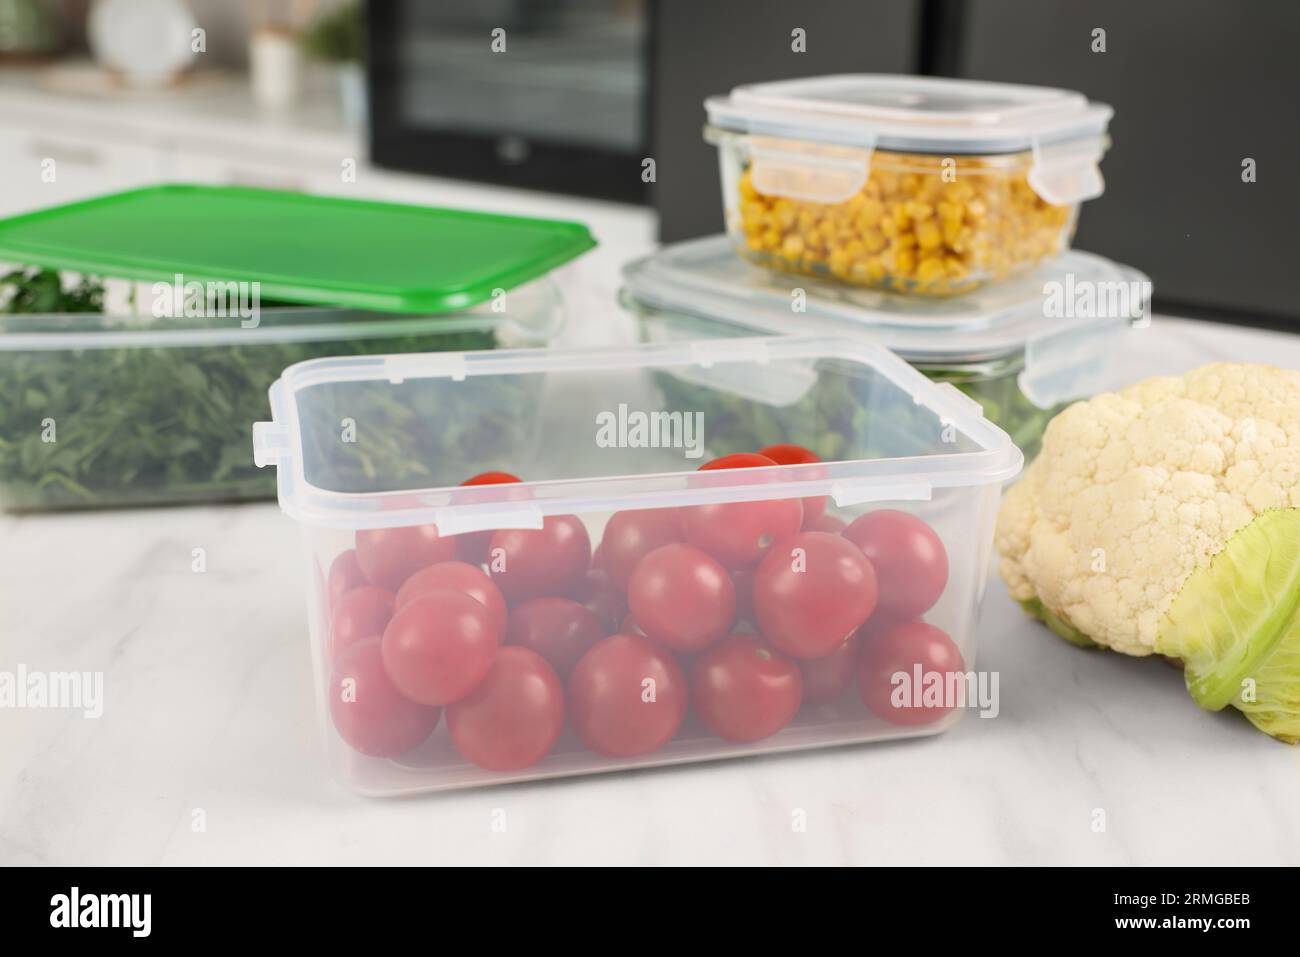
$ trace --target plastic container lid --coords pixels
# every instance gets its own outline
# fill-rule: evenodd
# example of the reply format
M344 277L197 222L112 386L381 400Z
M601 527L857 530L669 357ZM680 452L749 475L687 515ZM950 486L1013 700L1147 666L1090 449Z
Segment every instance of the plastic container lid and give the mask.
M185 283L259 282L261 297L301 303L381 311L439 313L463 309L544 274L596 245L584 224L240 187L166 185L119 193L0 220L0 259L97 275L172 283L179 273Z
M1007 434L985 418L979 405L950 384L933 382L886 350L859 339L782 336L655 344L627 348L522 350L315 359L289 366L269 390L273 420L253 425L253 457L258 466L276 466L280 507L295 519L317 526L356 529L435 523L443 535L498 528L541 528L544 517L729 501L829 495L840 507L872 501L929 500L934 489L1000 484L1020 472L1024 458ZM666 460L654 448L596 448L592 407L614 408L659 372L696 371L701 382L730 397L735 380L784 377L810 391L825 379L847 386L882 423L913 423L890 440L889 451L808 465L705 471L673 449ZM376 475L372 486L358 490L338 484L329 466L331 450L337 447L337 410L347 407L370 435L404 435L407 415L446 407L454 395L476 397L487 407L516 380L544 380L553 397L569 397L569 413L546 433L550 472L516 485L459 486L454 462L402 460L401 466L421 466L407 477ZM460 421L461 430L481 428L479 423Z
M1146 316L1152 287L1144 273L1089 253L1072 250L1014 281L987 286L961 297L929 300L802 277L792 277L756 267L738 257L728 236L716 236L674 244L624 266L624 296L631 304L728 324L751 333L853 335L879 343L915 365L968 365L1023 355L1020 389L1042 408L1112 387L1106 372L1112 352L1131 325ZM1084 295L1093 303L1082 316L1078 307Z
M729 95L707 98L705 105L710 124L717 128L767 138L857 148L849 151L794 151L791 144L762 143L763 150L798 152L785 160L806 165L859 167L874 149L944 155L1034 153L1028 181L1046 201L1062 205L1100 196L1104 186L1097 165L1105 148L1105 132L1113 111L1108 105L1089 102L1082 94L1053 88L941 78L860 74L827 76L738 86Z

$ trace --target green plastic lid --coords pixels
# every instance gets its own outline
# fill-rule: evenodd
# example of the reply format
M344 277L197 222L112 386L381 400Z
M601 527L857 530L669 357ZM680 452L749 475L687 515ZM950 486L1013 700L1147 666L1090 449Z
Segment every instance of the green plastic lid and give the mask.
M509 289L544 274L596 245L587 227L578 223L239 187L164 185L109 195L0 220L0 259L109 277L172 283L179 273L185 282L259 282L262 298L394 312L444 312L462 309L491 298L494 289Z

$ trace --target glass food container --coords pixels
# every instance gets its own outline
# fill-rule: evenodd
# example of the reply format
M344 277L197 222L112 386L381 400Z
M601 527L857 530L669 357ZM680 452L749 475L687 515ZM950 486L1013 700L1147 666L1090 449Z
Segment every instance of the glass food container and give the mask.
M761 266L920 296L953 296L1020 274L1069 248L1081 202L1101 196L1104 186L1099 167L1112 110L1077 93L1050 88L925 77L842 75L746 85L707 100L706 139L718 147L727 234L740 254Z
M978 693L974 628L989 569L991 532L1002 485L1021 470L1022 454L958 389L930 381L886 350L860 340L784 337L589 349L319 359L289 367L270 390L272 419L253 426L254 460L276 468L281 506L303 531L311 585L307 607L321 726L332 765L343 781L367 795L385 796L933 734L951 727L966 710L997 705ZM463 463L407 442L412 423L434 421L473 440L511 412L502 402L525 382L541 390L540 442L498 447L492 475L472 476ZM773 416L795 442L826 426L806 413L809 395L840 394L845 413L819 441L820 461L700 470L717 454L747 441L746 421ZM367 482L357 483L340 418L356 421L355 446L381 455ZM947 681L946 698L890 697L899 681ZM661 388L677 377L694 382L696 404ZM401 461L381 458L397 444L411 450ZM453 420L437 411L453 406L467 411Z
M735 255L728 237L716 236L670 245L625 267L622 303L635 316L642 341L671 341L762 334L818 334L860 337L889 348L934 380L950 382L982 406L985 416L1009 433L1028 458L1036 453L1045 424L1068 402L1120 386L1113 358L1133 329L1145 325L1152 286L1144 274L1091 254L1073 250L1013 281L958 298L933 300L756 268ZM732 452L786 440L777 421L755 414ZM811 396L807 400L831 437L838 398ZM677 380L663 387L689 394L692 384ZM713 414L728 414L725 401Z

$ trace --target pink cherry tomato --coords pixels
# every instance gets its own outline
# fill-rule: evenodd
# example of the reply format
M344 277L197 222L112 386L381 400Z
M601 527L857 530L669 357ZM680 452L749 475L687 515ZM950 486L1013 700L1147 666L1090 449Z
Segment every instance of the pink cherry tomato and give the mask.
M863 701L874 714L894 724L912 726L933 723L951 711L956 703L945 693L933 702L924 698L927 681L942 690L949 687L948 675L966 671L959 649L944 631L925 622L914 621L893 626L881 632L873 632L865 637L857 671L859 693Z
M421 568L452 559L456 549L455 537L442 537L435 526L409 526L403 527L359 530L356 537L356 555L359 566L369 583L396 591L407 578Z
M585 652L610 633L603 624L588 608L571 599L545 596L522 603L511 612L506 635L506 644L526 647L542 656L562 677L566 677Z
M335 662L330 679L329 710L333 723L341 738L356 751L376 757L394 757L409 751L427 739L438 723L441 709L417 704L402 695L388 677L383 665L379 638L370 638L351 645Z
M503 647L497 655L486 677L470 694L448 706L448 727L453 744L461 755L479 767L499 771L518 770L535 764L549 753L564 728L565 703L562 682L551 667L540 655L524 647Z
M408 578L396 594L395 608L399 610L421 595L431 591L446 590L463 592L481 603L489 612L500 633L504 634L508 614L505 600L496 584L481 568L461 561L448 561L426 567Z
M364 585L344 593L337 601L331 616L330 637L330 653L336 658L350 646L360 641L382 635L394 612L394 597L392 592L375 586Z
M671 652L646 636L619 634L607 637L587 652L572 670L567 686L571 723L582 742L593 751L611 757L628 757L652 752L666 745L680 729L688 708L688 687L685 675Z
M663 545L682 541L683 533L679 511L674 508L661 509L643 509L623 511L614 514L606 525L599 550L602 567L612 585L624 591L638 562L650 552Z
M332 563L328 574L327 589L329 607L332 611L338 600L345 593L368 583L357 561L355 549L347 549L339 554Z
M798 658L816 658L833 653L872 613L876 603L877 587L872 564L852 542L824 532L801 532L770 553L757 570L754 585L754 609L762 634L782 651Z
M690 677L692 706L704 725L716 735L726 740L748 742L768 737L785 727L798 711L802 695L802 680L799 665L758 636L749 634L734 634L701 652L691 665Z
M501 529L493 533L489 549L488 566L492 577L509 601L517 602L548 595L567 595L578 586L590 566L591 549L589 536L582 521L573 515L546 516L542 529Z
M803 518L803 507L800 499L739 501L683 507L680 511L684 538L690 544L706 552L730 569L750 567L758 564L773 546L799 531ZM777 465L770 458L752 453L739 453L714 460L700 467L701 471L734 468L745 468Z
M727 634L735 620L736 606L735 586L725 568L703 551L685 544L678 543L661 546L641 559L629 583L629 607L638 625L647 635L674 650L688 652L703 648Z
M447 704L465 696L474 689L487 673L496 654L501 633L487 608L465 592L440 590L422 593L396 613L384 631L381 648L385 667L390 678L402 693L416 702L427 705Z
M905 620L918 617L935 605L948 581L948 559L942 541L928 524L907 512L890 509L879 509L860 516L844 530L843 537L857 545L871 561L877 573L880 611L890 617Z

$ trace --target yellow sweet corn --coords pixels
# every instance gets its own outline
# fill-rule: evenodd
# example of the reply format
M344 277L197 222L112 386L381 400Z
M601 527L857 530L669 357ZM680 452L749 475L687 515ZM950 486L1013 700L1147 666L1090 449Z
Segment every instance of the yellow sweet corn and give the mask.
M1028 156L961 157L945 172L940 156L876 152L865 185L845 202L828 204L764 195L755 188L748 169L740 177L735 226L741 253L757 261L799 273L832 275L848 282L935 296L953 295L1020 272L1066 248L1073 226L1074 206L1054 206L1041 199L1027 182Z

